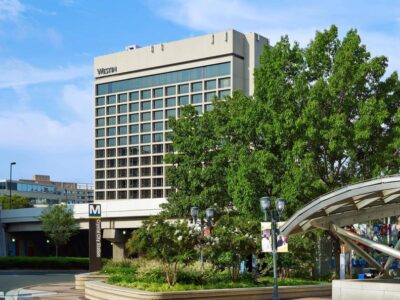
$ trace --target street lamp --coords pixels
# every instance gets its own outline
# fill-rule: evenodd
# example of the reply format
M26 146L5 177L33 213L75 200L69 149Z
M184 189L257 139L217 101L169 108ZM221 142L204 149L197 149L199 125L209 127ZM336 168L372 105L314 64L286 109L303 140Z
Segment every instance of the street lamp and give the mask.
M273 294L273 300L279 300L278 292L277 271L277 235L279 235L279 229L277 229L276 218L278 218L278 223L280 219L285 206L285 200L281 198L278 198L275 203L275 209L271 209L271 202L269 197L261 197L260 200L260 206L264 213L264 221L267 222L268 218L268 212L270 212L271 218L271 230L272 242L273 264L274 285Z
M12 169L13 165L16 165L16 162L11 162L10 165L10 175L9 192L9 207L11 210L12 206L12 188L11 190L12 186Z

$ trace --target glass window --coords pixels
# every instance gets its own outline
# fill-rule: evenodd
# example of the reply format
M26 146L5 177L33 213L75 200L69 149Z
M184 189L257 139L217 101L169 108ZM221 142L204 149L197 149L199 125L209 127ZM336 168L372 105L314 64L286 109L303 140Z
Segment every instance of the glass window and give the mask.
M108 117L107 120L107 125L115 125L116 123L116 117Z
M120 115L122 116L118 116L118 124L126 124L127 122L127 115Z
M139 154L139 151L137 146L132 146L130 147L129 148L129 155L135 155Z
M107 141L107 146L116 146L116 139L114 138L108 138Z
M165 121L165 130L170 130L171 129L169 125L169 122L167 121Z
M104 147L105 145L105 140L103 139L97 139L96 142L96 147Z
M96 168L104 168L105 165L104 160L96 160Z
M151 109L151 101L144 101L146 102L142 102L141 105L141 109L143 110L147 110Z
M194 94L196 95L192 95L192 104L195 104L202 103L202 94Z
M179 85L178 90L179 94L188 93L189 91L189 85L187 84L182 84L184 85Z
M196 106L194 107L196 111L198 114L202 114L203 112L202 106Z
M118 145L127 145L127 137L119 137L118 140Z
M153 190L153 198L162 198L163 196L163 190Z
M144 145L146 146L141 146L141 154L151 154L151 146L149 145Z
M101 106L105 104L105 98L103 97L100 97L96 98L96 104L97 106Z
M158 145L153 145L153 153L163 153L163 145L161 144L156 144Z
M123 105L119 105L118 108L118 113L126 113L127 111L127 105L125 104Z
M141 179L141 187L151 187L151 179Z
M129 126L130 130L130 133L138 133L139 131L139 125L131 125Z
M96 126L104 126L105 124L105 118L97 118L96 121Z
M107 108L107 113L108 115L113 114L117 113L116 112L116 107L114 106L110 106L108 107Z
M223 79L219 79L219 88L225 88L230 87L230 78L221 78Z
M144 123L146 124L141 124L141 132L150 132L151 130L151 123Z
M214 92L208 92L210 93L206 93L205 96L205 101L208 102L212 101L216 97L216 93Z
M153 142L162 142L163 140L163 134L161 133L155 133L157 134L153 134Z
M139 137L136 135L132 135L134 136L130 136L129 139L129 143L134 145L139 143Z
M161 178L153 178L153 187L159 187L163 186L163 179Z
M115 157L116 155L116 150L114 149L107 149L107 157Z
M129 117L129 121L132 123L138 122L139 120L139 114L130 114Z
M158 164L162 164L163 162L163 156L161 155L157 156L153 156L153 164L157 165Z
M105 157L105 151L103 150L96 150L96 158L100 158Z
M120 147L122 148L118 148L118 156L126 156L127 154L127 148L125 147Z
M147 168L141 168L141 176L151 176L151 168L145 167Z
M129 95L130 101L135 101L139 100L139 93L137 92L131 92Z
M179 99L179 105L182 106L189 104L189 96L180 96Z
M141 92L141 99L149 99L151 96L151 91L149 90L145 90Z
M141 197L142 199L151 198L151 190L142 190L140 191Z
M103 108L97 108L96 111L96 116L104 116L105 114L105 108L101 107Z
M108 136L112 136L116 135L116 128L114 127L110 127L112 128L107 128L107 134Z
M155 88L157 89L153 89L153 97L162 97L163 95L163 88Z
M139 191L135 190L131 190L130 192L129 190L129 198L132 199L138 199L139 197Z
M176 115L176 110L174 109L168 109L170 110L166 110L165 113L166 118L173 117L177 116Z
M132 166L137 166L139 161L139 158L137 157L131 157L133 158L129 158L129 165Z
M166 152L169 153L173 153L174 151L172 144L167 144L165 145L166 149Z
M141 116L141 121L150 121L151 119L151 113L149 112L145 112L147 113L142 113Z
M212 104L207 104L209 105L205 105L205 111L212 111L214 107L213 106Z
M153 119L155 120L159 120L163 119L163 111L156 111L154 112L153 113Z
M153 109L155 109L162 108L163 106L163 100L161 99L156 99L158 100L154 100L153 103Z
M127 94L121 94L119 95L118 96L118 102L121 103L126 102L127 100Z
M195 82L197 83L192 83L191 86L191 91L193 92L197 92L202 91L202 82Z
M144 134L146 135L142 135L141 138L141 143L150 143L151 141L151 135L149 134Z
M102 127L102 129L96 129L96 137L104 137L105 133L105 131Z
M163 130L163 122L154 122L153 125L153 131L159 131Z
M216 80L208 80L210 81L206 81L205 84L205 90L209 90L216 89Z
M224 99L226 96L230 96L230 90L224 90L219 92L219 97L220 99Z
M150 165L151 163L151 157L147 156L148 157L142 157L141 160L141 165Z
M139 109L139 103L132 103L128 106L130 107L130 112L137 112Z
M163 175L163 167L153 167L153 176L159 176Z
M107 104L115 104L116 102L116 96L114 95L110 95L112 96L108 96L107 99Z
M175 95L176 93L176 87L174 86L169 86L171 87L166 87L166 95L168 96Z
M122 126L118 127L118 134L121 135L127 134L127 126Z
M138 187L138 180L136 179L132 180L129 180L129 188L133 188Z
M168 107L172 107L176 106L176 99L175 97L173 98L168 98L164 101L166 102L165 106Z
M129 176L132 177L137 177L139 174L139 170L136 168L131 168L133 169L129 169Z

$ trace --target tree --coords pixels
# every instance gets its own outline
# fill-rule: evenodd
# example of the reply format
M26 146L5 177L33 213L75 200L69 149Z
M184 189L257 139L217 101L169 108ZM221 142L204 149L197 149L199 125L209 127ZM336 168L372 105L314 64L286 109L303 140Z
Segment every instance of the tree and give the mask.
M29 198L18 195L12 195L11 200L11 205L13 209L25 208L29 208L33 206L32 205L30 202ZM2 209L10 209L10 199L8 195L1 195L0 198L0 203L2 207Z
M196 231L189 227L187 222L183 221L179 221L173 222L167 221L163 215L153 217L143 222L143 226L137 230L133 232L132 237L127 243L131 253L141 255L146 258L160 261L165 275L165 279L170 287L174 286L176 282L179 263L188 264L193 262L198 258L198 254L196 250L196 246L199 242L200 234Z
M49 238L51 242L55 245L56 251L56 256L58 256L58 250L59 246L67 244L70 239L77 231L76 221L73 216L73 211L69 209L64 205L53 205L44 210L38 219L42 222L42 229Z

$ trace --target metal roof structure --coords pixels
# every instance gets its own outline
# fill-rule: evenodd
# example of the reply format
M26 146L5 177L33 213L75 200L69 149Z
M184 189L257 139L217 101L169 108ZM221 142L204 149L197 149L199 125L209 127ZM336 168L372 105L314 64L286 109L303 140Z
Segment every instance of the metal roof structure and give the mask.
M281 229L281 233L286 236L291 234L303 232L317 228L331 230L331 224L341 227L348 225L365 222L391 216L400 215L400 174L384 177L349 185L319 197L298 211L288 220L285 223Z

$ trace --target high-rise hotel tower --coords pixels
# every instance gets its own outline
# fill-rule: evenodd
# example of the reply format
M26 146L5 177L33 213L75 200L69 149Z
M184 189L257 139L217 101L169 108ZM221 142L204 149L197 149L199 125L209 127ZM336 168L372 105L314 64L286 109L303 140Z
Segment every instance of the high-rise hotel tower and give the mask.
M169 131L168 118L172 116L179 117L180 107L191 103L199 113L212 109L211 103L215 96L222 98L226 95L230 95L234 89L241 89L247 94L253 94L253 71L258 64L260 52L268 42L266 38L254 33L243 34L234 30L221 32L172 42L158 44L145 47L130 46L124 51L95 58L94 66L95 86L95 200L121 200L159 198L167 197L171 189L166 185L165 174L164 154L174 150L165 133Z

